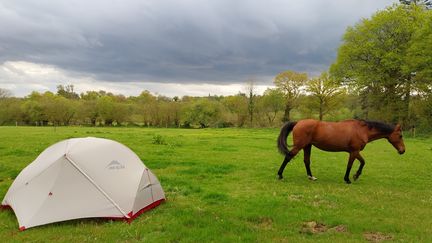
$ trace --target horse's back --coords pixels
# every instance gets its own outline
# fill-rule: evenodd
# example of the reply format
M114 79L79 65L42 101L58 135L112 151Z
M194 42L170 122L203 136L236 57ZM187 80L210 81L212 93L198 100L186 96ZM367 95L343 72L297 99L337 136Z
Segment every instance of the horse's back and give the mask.
M352 139L357 136L358 124L357 120L347 120L339 122L326 122L310 119L299 121L293 130L294 141L299 141L300 143L304 143L311 144L323 150L330 151L346 151L349 149Z
M297 123L293 129L293 135L294 137L299 136L311 135L314 133L318 126L320 122L320 121L312 119L304 119L306 120L301 120L297 122Z

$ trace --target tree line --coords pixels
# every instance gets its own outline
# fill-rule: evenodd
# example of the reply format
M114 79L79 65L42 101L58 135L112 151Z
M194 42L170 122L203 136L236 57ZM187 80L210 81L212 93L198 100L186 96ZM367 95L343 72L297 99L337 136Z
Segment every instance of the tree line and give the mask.
M148 91L143 91L140 95L128 97L104 91L89 91L79 94L74 91L73 85L58 85L56 94L49 91L42 93L34 92L23 98L12 97L6 90L1 89L0 104L0 125L33 125L37 126L56 125L121 126L177 127L197 127L201 128L210 127L268 127L279 126L281 122L288 119L284 116L285 104L289 95L279 88L269 88L262 95L257 94L254 82L248 82L242 91L235 95L225 96L219 96L193 97L189 96L177 97L169 97L153 94ZM339 93L335 92L332 98L339 106L328 107L320 104L313 94L298 94L294 100L289 99L290 104L295 101L294 117L298 118L311 117L322 117L329 114L328 118L349 117L353 114L348 108L342 111L336 109L342 105L341 100L351 97L341 89ZM313 78L310 82L311 89L316 82ZM281 74L291 74L295 72L289 71Z
M6 89L0 89L0 125L61 125L118 126L125 125L165 127L271 127L280 126L282 122L307 118L314 118L322 120L340 120L350 118L357 118L382 121L390 123L401 123L406 130L415 127L425 130L432 130L432 36L432 14L430 1L405 1L377 12L370 19L363 19L353 26L349 27L344 35L335 60L328 70L317 77L309 77L306 73L290 70L284 71L276 75L273 81L275 87L267 89L263 94L256 94L255 83L249 81L238 94L229 96L183 97L168 97L144 91L139 95L127 97L103 91L89 91L79 94L74 91L73 85L58 85L56 93L48 92L42 93L34 92L23 98L13 97Z

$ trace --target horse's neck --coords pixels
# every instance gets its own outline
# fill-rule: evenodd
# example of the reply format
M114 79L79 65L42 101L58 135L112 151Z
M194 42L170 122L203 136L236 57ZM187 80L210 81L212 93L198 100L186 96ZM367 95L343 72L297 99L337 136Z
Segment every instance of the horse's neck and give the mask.
M388 137L388 134L385 134L375 129L372 129L368 131L368 142L369 142L379 139Z

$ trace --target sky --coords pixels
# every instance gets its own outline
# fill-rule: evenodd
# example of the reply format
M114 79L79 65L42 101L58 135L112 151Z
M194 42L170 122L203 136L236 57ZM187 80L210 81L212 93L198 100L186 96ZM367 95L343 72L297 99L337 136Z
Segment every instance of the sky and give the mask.
M310 0L295 1L289 0L94 0L77 0L73 1L53 0L0 0L0 88L10 90L14 96L23 97L33 91L55 91L58 84L73 84L77 93L93 90L102 90L125 95L139 95L144 89L156 94L171 96L182 96L229 95L244 91L246 81L254 81L258 94L270 86L275 76L285 70L293 70L315 76L326 70L336 58L337 50L346 29L364 18L369 18L373 13L397 2L393 0L328 0L324 1Z

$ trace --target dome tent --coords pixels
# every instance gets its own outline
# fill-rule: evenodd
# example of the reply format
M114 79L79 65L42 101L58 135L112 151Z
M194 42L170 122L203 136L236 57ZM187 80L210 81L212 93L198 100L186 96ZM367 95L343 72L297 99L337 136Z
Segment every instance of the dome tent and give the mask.
M165 198L163 190L155 175L146 167L135 153L125 146L113 140L90 137L86 138L73 138L59 142L47 148L34 161L21 171L8 190L2 203L2 207L9 207L13 209L19 222L20 230L36 226L73 219L99 217L132 220L145 211L159 205Z

